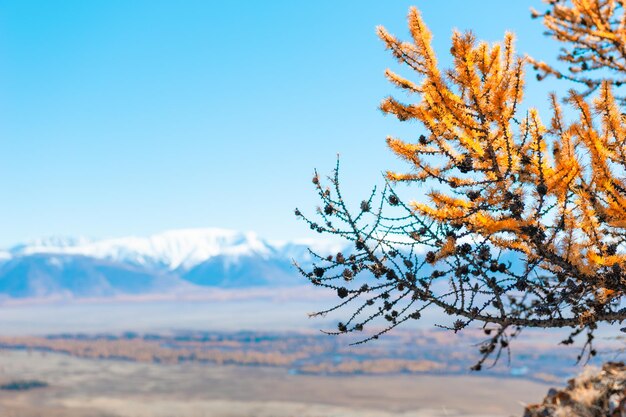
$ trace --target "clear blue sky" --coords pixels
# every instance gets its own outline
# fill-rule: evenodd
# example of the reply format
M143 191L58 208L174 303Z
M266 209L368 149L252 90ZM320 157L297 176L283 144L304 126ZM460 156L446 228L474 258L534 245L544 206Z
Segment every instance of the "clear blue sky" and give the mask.
M472 28L481 39L497 41L508 28L519 35L518 50L550 59L556 46L543 36L540 21L530 19L528 7L542 8L539 0L355 1L252 1L0 0L0 191L0 245L6 246L25 239L51 235L84 235L94 237L144 235L168 229L192 227L221 227L255 231L271 239L310 236L310 231L293 217L294 206L312 213L317 202L309 179L315 167L329 173L338 152L342 156L345 191L359 201L371 184L380 183L382 170L400 166L384 147L386 134L417 136L421 131L418 125L404 126L376 110L381 98L396 91L382 77L385 68L396 64L375 35L374 27L380 23L401 37L408 37L405 18L410 4L418 5L435 35L435 46L442 56L448 52L451 28ZM544 85L531 81L526 104L545 105Z

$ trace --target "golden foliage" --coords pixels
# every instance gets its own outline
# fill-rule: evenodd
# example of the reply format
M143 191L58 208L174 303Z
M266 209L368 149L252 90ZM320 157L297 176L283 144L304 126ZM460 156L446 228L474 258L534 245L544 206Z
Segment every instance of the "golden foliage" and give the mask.
M549 75L576 82L586 88L582 95L588 95L595 91L605 82L620 87L626 80L626 13L623 0L547 0L550 8L544 13L540 13L535 10L531 11L534 18L541 17L549 35L564 45L556 59L567 65L567 70L561 70L542 61L530 59L536 69L542 72L536 76L540 80Z
M356 215L350 212L339 188L338 167L330 180L334 188L323 188L316 173L314 183L324 206L334 210L318 210L323 222L314 222L295 211L314 230L339 236L355 243L356 253L316 258L312 273L299 269L314 285L334 289L342 302L315 315L325 315L354 301L362 303L345 323L339 322L336 334L357 331L381 318L388 323L380 332L362 341L372 340L410 319L419 320L426 309L438 309L452 321L441 326L457 332L478 321L483 325L488 338L479 348L482 358L473 368L478 370L489 355L499 356L524 327L573 327L565 345L585 331L587 338L582 351L593 357L593 333L599 322L617 323L626 319L626 310L621 303L626 293L626 127L621 107L626 101L616 93L626 78L626 14L623 0L546 0L548 10L541 15L549 34L565 46L557 60L571 65L566 72L532 58L516 55L513 34L506 33L502 42L493 44L477 41L473 33L452 32L450 68L442 67L432 46L432 35L416 8L411 8L407 19L411 41L403 41L378 26L378 36L411 77L387 70L386 77L406 98L387 97L380 105L382 112L421 126L416 140L387 137L389 149L409 166L406 172L386 172L387 182L416 184L415 202L403 203L389 183L381 193L377 212L374 208L375 190ZM525 68L532 64L540 81L548 74L583 86L583 91L572 90L563 96L549 95L550 110L544 115L524 104ZM364 271L365 283L356 276Z
M566 100L579 117L571 122L566 120L555 96L551 96L552 112L550 125L544 124L536 110L530 109L522 118L518 115L524 88L524 59L515 55L513 34L507 33L503 42L492 45L476 41L471 33L453 32L451 49L453 68L439 69L431 43L432 36L417 9L411 8L408 18L412 42L402 42L379 26L378 34L399 61L417 73L420 82L411 81L388 70L386 77L399 88L418 95L419 102L407 104L390 97L382 101L381 109L401 120L419 121L428 132L413 143L390 137L387 141L392 152L409 163L412 168L410 173L387 173L388 179L395 182L414 182L433 187L426 202L410 203L417 213L442 224L461 225L469 237L488 241L499 249L520 252L528 259L538 259L542 268L557 273L566 273L582 280L592 281L622 295L626 284L623 277L609 281L605 273L607 268L622 269L626 266L626 255L613 248L626 234L626 185L624 178L626 167L626 129L609 81L601 83L598 96L590 104L579 94L570 92ZM609 17L609 2L580 1L571 6L590 14L601 28ZM574 19L571 9L558 8L559 14L545 16L546 26L556 31L565 18ZM622 32L610 35L608 26L602 31L588 35L622 40ZM444 258L454 252L448 249L449 242L442 242Z

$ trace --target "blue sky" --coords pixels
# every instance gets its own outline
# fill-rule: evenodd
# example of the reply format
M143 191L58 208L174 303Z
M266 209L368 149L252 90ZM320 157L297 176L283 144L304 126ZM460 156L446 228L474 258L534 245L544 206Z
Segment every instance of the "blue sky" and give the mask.
M345 192L359 202L372 184L380 184L382 170L403 166L385 149L385 135L416 136L422 131L419 125L403 125L376 109L382 97L397 92L383 79L384 68L397 66L374 33L378 24L407 39L406 17L410 4L417 4L435 35L435 47L442 57L448 52L451 28L473 29L480 39L497 41L507 29L519 34L518 50L549 59L554 55L555 43L543 37L540 21L530 19L529 7L542 8L539 0L357 1L183 1L133 0L53 1L0 0L0 188L3 197L0 207L0 246L36 237L54 235L82 235L94 237L144 235L168 229L195 227L221 227L256 231L264 237L279 239L310 236L310 230L292 216L295 206L312 213L317 202L310 181L314 167L329 173L339 152L341 156ZM545 108L547 84L535 83L530 73L526 103Z

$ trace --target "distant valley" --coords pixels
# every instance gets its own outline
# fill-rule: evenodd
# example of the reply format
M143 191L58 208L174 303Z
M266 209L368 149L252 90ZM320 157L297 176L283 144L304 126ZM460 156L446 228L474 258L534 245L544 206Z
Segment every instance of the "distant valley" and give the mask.
M228 332L220 331L187 331L98 333L68 333L39 336L0 336L0 351L19 350L62 353L76 357L152 363L176 364L189 362L254 366L268 366L286 368L292 374L323 375L395 375L399 374L466 375L479 356L475 346L485 337L478 329L456 334L440 329L396 330L375 342L354 346L349 345L363 339L366 335L349 335L338 338L307 330L284 332L252 330ZM535 331L525 335L524 340L515 341L508 357L482 371L479 375L521 378L540 382L559 383L581 371L576 363L577 347L555 346L554 341L545 341L541 333ZM600 341L600 352L608 352L620 345L614 342Z

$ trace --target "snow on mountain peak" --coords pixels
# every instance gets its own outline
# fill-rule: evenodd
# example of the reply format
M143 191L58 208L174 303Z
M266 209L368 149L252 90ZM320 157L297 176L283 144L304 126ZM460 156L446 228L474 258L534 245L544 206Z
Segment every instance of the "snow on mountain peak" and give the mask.
M84 237L69 237L53 236L49 236L49 237L34 239L26 242L26 243L18 245L9 250L13 252L18 252L26 247L38 247L42 248L49 247L70 247L84 245L92 241L91 239Z
M251 232L243 233L231 230L214 228L188 229L167 231L147 237L127 237L98 240L50 238L38 240L14 247L10 251L12 255L54 254L65 255L80 255L103 259L128 262L140 265L164 266L172 270L179 268L189 268L214 256L223 256L236 257L254 254L266 257L272 253L272 248L255 234Z

